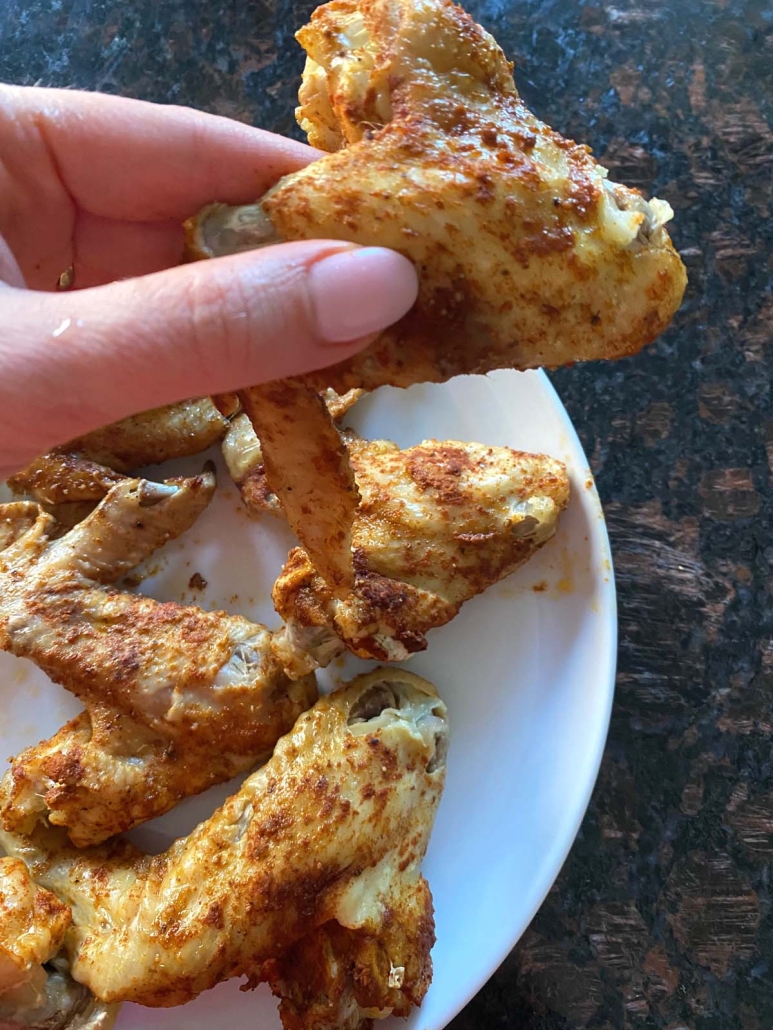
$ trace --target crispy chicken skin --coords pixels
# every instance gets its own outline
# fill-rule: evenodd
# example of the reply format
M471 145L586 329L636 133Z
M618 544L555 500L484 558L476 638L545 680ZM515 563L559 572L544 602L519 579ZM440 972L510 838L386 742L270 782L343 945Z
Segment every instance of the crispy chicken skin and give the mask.
M447 730L446 709L429 683L401 670L377 670L319 700L277 745L272 758L209 819L159 857L147 857L123 840L78 852L61 840L61 831L38 825L30 838L0 830L0 842L8 853L26 862L36 880L71 906L73 921L64 942L74 977L104 1001L133 1000L152 1007L181 1004L226 978L246 975L255 983L267 978L287 1000L282 1009L297 1019L287 1027L358 1026L372 1016L407 1011L424 996L431 970L429 952L434 939L431 898L419 871L444 783ZM281 961L305 937L296 955L312 957L327 935L331 954L342 954L348 972L367 967L367 980L334 983L340 973ZM297 1022L304 1010L314 1011L321 978L328 975L342 1014L362 1008L360 1023Z
M680 304L686 282L685 270L663 225L672 215L669 205L609 181L586 147L565 139L530 114L519 98L508 61L492 37L450 0L334 0L318 8L297 37L308 53L297 116L311 143L331 153L283 179L254 205L236 208L213 204L188 223L188 250L193 257L210 257L284 240L334 238L397 249L413 261L419 273L419 298L411 311L361 352L339 364L303 377L311 389L372 389L385 384L403 386L500 368L522 369L620 357L636 352L663 332ZM335 511L340 521L351 510L351 493L310 468L301 496L290 479L294 454L276 449L268 474L273 493L292 487L296 509ZM293 528L334 591L353 582L346 541L325 560L300 518ZM305 404L292 414L310 439L323 438L330 428L322 413ZM330 453L328 465L341 460L341 451Z
M379 912L370 925L349 931L334 920L308 934L280 958L265 964L263 975L280 1001L280 1013L284 1030L370 1030L374 1020L390 1015L405 1016L423 1000L432 978L430 954L435 938L432 898L428 883L422 878L411 877L410 883L393 871L395 889L384 894L383 913Z
M39 512L33 522L35 504L22 502L0 507L0 538L7 545L0 553L0 647L29 659L82 700L87 709L47 741L27 749L12 762L0 811L5 827L28 831L41 816L67 828L73 842L81 846L100 841L168 810L179 800L251 768L317 697L313 676L290 684L272 650L272 636L264 627L240 617L155 600L108 588L160 545L189 527L211 498L215 478L207 473L199 477L159 484L129 479L114 487L87 519L60 539L50 539L51 516Z
M318 8L297 37L308 53L297 115L312 144L334 152L283 179L251 209L211 207L189 225L190 247L203 256L251 246L250 223L259 220L258 243L264 242L267 225L274 239L335 238L396 248L414 261L420 273L420 296L413 310L360 354L305 378L319 388L402 386L503 367L528 368L633 354L663 331L680 304L686 281L685 270L662 224L672 215L664 201L646 202L638 192L610 182L586 147L568 141L535 118L523 105L513 83L512 68L492 37L449 0L335 0Z
M426 647L426 632L451 620L466 601L524 564L555 532L559 515L568 502L569 483L564 466L554 459L481 444L430 441L402 450L389 441L368 442L349 435L347 447L361 497L353 528L355 587L345 599L336 599L301 547L293 550L273 589L274 605L286 623L284 638L289 646L288 666L294 653L305 652L315 664L326 665L344 646L360 657L399 661Z
M202 452L222 437L228 425L227 419L210 399L205 398L182 402L135 415L71 441L41 456L9 480L9 485L17 493L30 495L40 502L52 505L100 500L111 487L131 472L149 465ZM235 411L235 403L224 409ZM228 404L226 395L221 399Z

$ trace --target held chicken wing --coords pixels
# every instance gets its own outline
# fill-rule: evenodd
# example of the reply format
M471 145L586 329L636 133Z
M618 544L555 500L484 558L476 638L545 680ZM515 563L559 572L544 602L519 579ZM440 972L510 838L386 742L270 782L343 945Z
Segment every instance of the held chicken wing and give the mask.
M193 257L210 257L283 240L335 238L396 249L413 261L419 273L419 297L413 310L361 352L336 366L306 375L308 387L342 390L445 380L459 374L549 366L632 354L657 337L679 307L686 283L685 270L663 224L673 215L668 205L608 180L587 147L566 140L528 112L516 91L510 65L492 37L450 0L333 0L317 9L298 37L308 54L297 116L311 143L332 153L283 179L253 206L235 208L212 204L188 224L188 248ZM344 496L311 470L295 507L314 510L327 489L325 509L345 511ZM324 414L303 404L296 413L312 439L329 431ZM270 486L277 493L288 484L293 455L276 452ZM353 578L347 554L342 550L325 576L334 587ZM301 522L293 528L322 569L314 544Z
M49 740L19 754L6 775L6 797L0 809L0 819L7 828L28 830L44 815L54 824L66 826L74 844L95 843L170 809L179 800L251 768L317 697L313 676L290 684L272 650L272 636L265 628L242 618L125 593L107 588L168 539L189 527L212 496L214 477L209 474L159 485L132 479L115 486L86 520L58 540L49 538L53 520L29 502L0 507L0 540L7 545L0 553L0 647L31 660L85 703L86 710Z
M252 208L209 207L189 225L190 247L202 257L240 249L271 239L337 238L392 247L412 259L420 272L420 296L412 312L358 355L306 377L311 383L340 390L443 380L461 373L481 373L500 367L529 368L632 354L664 330L680 303L686 281L684 268L663 225L673 213L664 201L645 201L638 191L610 182L587 148L567 140L534 117L524 106L513 83L512 68L493 38L450 0L334 0L318 8L297 37L308 53L297 117L313 145L335 152L284 178ZM251 239L249 226L258 222L258 235Z
M559 516L569 500L569 483L564 466L554 459L481 444L430 441L402 450L389 441L368 442L349 435L347 447L361 497L352 533L355 575L355 587L345 599L336 599L302 547L293 550L273 589L274 605L286 624L282 638L288 645L287 666L325 665L345 647L360 657L384 661L401 660L426 647L426 632L451 620L467 600L499 581L529 559L555 532Z
M54 892L72 908L73 921L64 943L74 976L103 1001L132 1000L148 1006L180 1005L224 979L247 975L253 984L267 978L284 995L285 1026L313 1030L324 978L330 977L330 1006L338 1005L342 1020L328 1025L360 1027L368 1018L407 1011L420 1002L429 982L434 934L431 895L419 871L444 783L447 736L446 709L429 683L401 670L376 670L318 702L277 745L272 758L209 819L159 857L147 857L123 840L80 852L64 844L58 831L39 826L29 838L0 831L0 842L8 853L25 861L38 882ZM311 966L320 948L328 957L341 955L342 968ZM361 981L347 974L368 971ZM282 957L295 954L298 966Z
M87 989L71 980L60 960L53 964L71 921L71 910L53 894L34 883L24 863L17 858L0 857L0 1027L5 1030L110 1030L118 1008L97 1002Z

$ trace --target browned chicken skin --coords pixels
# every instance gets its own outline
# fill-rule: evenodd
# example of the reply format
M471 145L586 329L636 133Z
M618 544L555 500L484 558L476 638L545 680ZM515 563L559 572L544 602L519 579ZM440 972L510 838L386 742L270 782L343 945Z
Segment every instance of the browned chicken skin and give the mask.
M346 597L336 599L302 547L293 550L272 591L275 605L287 626L277 641L289 644L288 666L306 669L311 662L325 665L345 647L360 657L382 661L401 660L426 647L426 632L455 618L463 603L514 571L534 554L553 535L570 493L565 467L553 459L480 444L430 441L402 450L389 441L365 441L348 434L348 450L360 495L352 536L355 575L354 588Z
M39 513L33 522L33 503L0 506L0 525L6 548L0 552L0 647L32 660L50 676L80 698L87 708L50 740L27 749L13 761L0 818L7 828L29 830L41 816L65 827L78 846L96 842L169 810L177 801L251 768L317 697L312 676L290 684L272 650L272 636L265 628L240 617L167 603L106 588L167 540L186 529L210 500L215 479L208 475L161 484L129 479L114 487L92 514L62 538L50 540L51 516Z
M409 887L405 884L387 900L389 915L379 926L355 931L346 929L333 920L304 937L286 953L265 965L262 974L280 1000L280 1014L284 1030L371 1030L374 1019L389 1015L408 1016L412 1008L420 1004L431 982L432 970L430 954L435 938L432 898L427 882L421 877Z
M271 484L291 528L305 544L317 567L335 594L344 597L354 583L351 562L351 526L358 498L354 476L335 424L321 396L300 381L286 380L251 388L238 394L259 438L267 480Z
M146 466L202 452L222 437L228 425L227 417L207 398L182 402L135 415L71 441L38 458L27 467L9 480L9 484L16 493L32 495L36 500L51 505L100 500L114 484L121 481L128 474ZM235 402L223 409L229 412L235 411Z
M44 964L59 951L71 919L70 909L52 894L35 884L23 862L16 858L0 857L0 996L20 987L35 979Z
M71 906L73 920L64 942L74 977L104 1001L133 1000L152 1007L181 1004L226 978L247 975L253 983L268 978L285 999L286 1027L361 1026L369 1018L394 1012L405 1014L421 1000L429 983L434 932L431 898L420 869L445 778L447 727L445 707L429 683L401 670L375 670L318 702L277 745L273 756L212 817L162 855L151 858L122 841L81 851L66 846L59 831L40 826L29 837L0 830L0 843L11 856L24 859L36 880ZM324 1023L298 1017L319 1010L318 992L327 993L328 1016L335 1006L343 1019ZM309 964L319 947L342 958L341 968L315 968ZM357 969L368 975L361 980L347 977Z
M223 456L230 475L239 490L246 510L252 516L258 517L267 512L279 515L283 514L282 504L268 485L262 446L248 415L243 412L233 416L223 439L222 446ZM363 390L351 390L342 396L329 389L321 394L331 419L337 423L346 415L362 396Z
M240 208L212 205L188 224L189 251L204 258L283 240L334 238L396 249L411 259L419 272L419 297L413 310L361 352L338 365L303 377L308 389L402 386L502 368L549 366L633 354L663 331L680 304L686 281L684 268L663 225L672 214L668 205L611 182L586 147L567 140L534 117L520 101L508 61L491 36L450 0L334 0L318 8L297 37L308 53L297 116L311 143L331 153L283 179L254 205ZM272 454L268 481L277 495L291 486L295 509L314 511L327 491L323 510L335 511L339 520L353 514L350 490L309 471L301 498L291 478L293 452ZM326 559L300 519L290 522L333 590L351 584L354 575L345 546ZM301 402L295 415L311 439L324 438L330 427L323 413ZM344 452L331 450L327 466L339 465Z

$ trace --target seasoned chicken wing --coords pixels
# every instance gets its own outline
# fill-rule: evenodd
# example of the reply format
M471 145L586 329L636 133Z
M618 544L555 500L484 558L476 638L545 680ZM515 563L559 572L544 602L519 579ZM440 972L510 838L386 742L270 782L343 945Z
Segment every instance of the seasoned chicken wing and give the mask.
M25 861L38 882L54 892L72 908L72 924L64 943L74 976L103 1001L133 1000L152 1007L181 1004L226 978L247 975L253 983L268 978L285 999L282 1009L286 1027L318 1027L311 1015L320 1007L326 977L331 988L328 1008L337 1007L343 1020L330 1026L360 1026L371 1016L404 1013L420 1002L430 979L430 949L434 940L431 895L419 871L445 778L447 723L445 707L429 683L401 670L376 670L318 702L276 746L272 759L209 819L159 857L147 857L123 840L80 852L66 845L59 832L39 825L30 838L0 830L0 842L8 853ZM312 964L318 950L342 960L317 969Z
M242 618L125 593L107 588L167 540L186 529L211 499L215 478L209 474L161 484L129 479L114 487L87 519L59 539L50 539L51 517L40 512L33 522L34 504L20 502L0 507L0 537L7 546L0 553L0 647L31 660L85 703L86 710L48 741L27 749L11 763L0 819L6 827L28 831L43 814L55 825L64 825L78 846L96 842L169 810L180 798L197 793L252 767L317 697L313 676L290 684L272 650L272 636L265 628Z
M637 351L666 327L680 302L687 278L663 224L672 214L666 202L644 200L639 192L610 182L587 148L567 140L534 117L524 106L513 83L512 68L493 38L450 0L334 0L318 8L297 36L308 55L297 115L312 144L335 152L284 178L251 209L209 208L188 227L192 248L204 255L249 248L252 213L280 239L335 238L396 248L414 261L420 273L420 297L412 311L365 350L333 368L311 373L306 380L340 390L443 380L461 373L484 372L500 367L524 368L619 356Z
M364 659L401 660L426 647L426 632L451 620L465 602L521 566L555 533L558 518L568 501L569 483L564 466L554 459L481 444L430 441L402 450L389 441L368 442L348 435L348 448L360 495L352 533L355 579L353 591L343 599L335 598L303 548L293 550L273 589L274 606L287 624L282 639L288 644L287 664L303 670L310 664L325 665L345 647ZM311 662L293 658L305 652Z
M60 961L53 964L71 920L71 910L53 894L34 883L25 864L17 858L0 857L0 1026L5 1030L110 1030L118 1007L98 1003L87 989L73 981Z
M32 495L36 500L51 505L98 500L129 473L145 466L202 452L222 437L228 425L227 417L207 398L182 402L135 415L71 441L43 455L8 481L14 492ZM235 400L224 395L225 411L229 413L236 410Z
M532 368L633 354L665 329L680 304L686 281L685 270L663 224L673 215L668 205L608 180L587 147L566 140L528 112L516 91L511 66L491 36L450 0L334 0L318 8L298 36L308 55L297 116L311 143L332 153L283 179L253 206L235 208L213 204L187 225L190 254L204 258L283 240L333 238L396 249L410 258L419 270L420 295L412 311L356 356L304 377L310 387L341 390L444 380L461 373L484 373L496 368ZM310 469L301 499L293 483L295 506L313 511L328 490L323 509L345 512L345 494ZM294 456L277 452L268 476L275 494L288 486ZM322 413L304 405L295 413L310 438L322 437L327 427ZM324 571L330 585L350 583L353 573L342 548ZM293 527L322 570L314 545L301 524Z
M337 428L321 396L301 381L286 380L253 387L240 393L239 397L260 441L265 472L291 528L302 541L318 569L337 596L345 596L353 584L353 572L351 564L351 526L358 498L354 476Z

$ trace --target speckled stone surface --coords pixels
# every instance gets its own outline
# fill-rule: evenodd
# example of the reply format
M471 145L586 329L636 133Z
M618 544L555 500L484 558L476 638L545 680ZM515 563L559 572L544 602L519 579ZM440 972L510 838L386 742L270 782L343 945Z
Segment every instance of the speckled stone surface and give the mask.
M525 937L492 980L452 1025L454 1030L769 1030L773 1025L773 917L770 880L773 855L773 611L771 607L773 423L770 378L773 345L773 9L769 0L476 0L468 5L515 60L517 83L534 112L567 134L590 143L616 178L668 199L677 211L674 235L692 279L685 304L668 334L644 355L614 365L565 370L553 377L589 453L605 506L615 556L621 619L617 698L601 776L580 836L558 882ZM291 113L303 58L292 36L314 5L306 0L3 0L0 4L0 78L19 83L82 87L198 107L297 135Z

